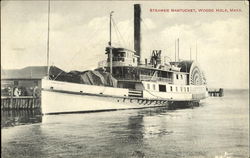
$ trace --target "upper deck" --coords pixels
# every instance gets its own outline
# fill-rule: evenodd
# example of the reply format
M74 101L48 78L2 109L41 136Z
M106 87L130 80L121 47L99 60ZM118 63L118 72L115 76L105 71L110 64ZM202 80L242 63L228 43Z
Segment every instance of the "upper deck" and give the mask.
M172 64L165 62L161 61L160 54L156 54L153 52L150 60L145 59L145 63L139 62L139 56L135 55L135 51L123 48L113 48L107 47L106 49L107 59L98 63L98 67L97 70L101 70L103 69L109 73L112 66L112 76L116 78L119 82L139 82L143 81L160 82L164 82L168 84L173 84L188 85L188 72L180 71L182 67L177 67L176 64ZM112 49L112 62L110 62L110 49Z
M149 63L147 59L146 58L144 63L141 62L139 56L135 55L135 51L124 48L106 47L106 51L105 54L107 54L107 59L102 61L98 62L98 68L106 68L111 66L112 65L112 67L138 67L142 69L154 70L161 71L176 73L181 73L185 74L189 73L187 72L180 71L181 67L177 67L176 65L178 65L176 63L172 64L173 63L162 62L161 59L160 55L159 55L156 60L156 57L152 55L150 60ZM110 51L112 48L112 63L110 61ZM154 52L153 53L155 56Z

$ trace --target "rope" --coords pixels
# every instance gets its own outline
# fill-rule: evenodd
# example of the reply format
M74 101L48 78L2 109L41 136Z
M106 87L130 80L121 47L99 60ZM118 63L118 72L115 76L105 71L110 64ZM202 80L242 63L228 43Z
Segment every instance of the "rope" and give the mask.
M119 35L117 30L114 24L113 22L113 24L114 28L116 36L117 36L118 43L121 47L122 44L119 38Z
M111 19L112 21L115 29L118 31L118 35L119 34L122 41L125 46L126 43L118 28L118 27L112 17Z
M87 37L90 37L88 41L90 44L93 40L95 36L96 38L95 34L100 30L98 28L94 30L94 32L90 32L87 34ZM78 53L79 55L81 48L80 50L74 53L73 57L69 60L67 60L67 64L73 63L72 64L74 67L75 63L72 62L74 58L75 58ZM58 75L52 80L55 80L65 71L61 70L60 74L59 72ZM91 34L91 33L92 33L92 37Z

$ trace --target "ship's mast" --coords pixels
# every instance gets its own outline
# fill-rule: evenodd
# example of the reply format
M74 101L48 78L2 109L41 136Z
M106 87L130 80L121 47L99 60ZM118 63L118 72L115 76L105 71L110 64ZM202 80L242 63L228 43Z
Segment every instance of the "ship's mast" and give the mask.
M196 42L196 63L197 61L197 40Z
M178 59L177 57L178 63L180 61L179 54L179 37L177 40L177 45L178 51L177 55L178 53Z
M176 51L176 38L175 41L175 62L177 61L176 58L177 60Z
M192 59L192 50L190 46L190 62Z
M111 20L113 11L111 11L110 14L110 39L109 43L110 49L110 55L109 53L110 57L109 56L110 60L110 74L112 74L112 29L111 31L112 27L112 22L111 24L112 18Z
M50 69L49 64L49 37L50 33L49 35L50 31L50 0L48 0L48 23L47 38L47 76L49 80L49 73Z

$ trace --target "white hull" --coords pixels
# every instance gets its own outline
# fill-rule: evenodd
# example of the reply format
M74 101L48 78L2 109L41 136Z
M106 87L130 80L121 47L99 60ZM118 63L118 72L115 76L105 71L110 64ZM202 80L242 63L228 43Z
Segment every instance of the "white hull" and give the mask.
M171 98L161 98L129 97L129 89L107 87L99 86L87 85L56 81L42 80L42 85L41 104L43 114L67 113L80 112L84 112L101 111L110 110L129 109L144 108L164 106L168 106L170 102L177 101L187 101L185 102L198 101L191 98L187 99L181 100L179 97L174 100L171 96Z
M42 91L42 113L45 114L62 113L83 112L101 111L110 110L126 109L139 108L153 107L160 106L165 106L167 105L167 101L157 101L151 102L144 99L145 100L139 99L132 99L115 97L95 96L89 95L73 94L61 92L51 91Z

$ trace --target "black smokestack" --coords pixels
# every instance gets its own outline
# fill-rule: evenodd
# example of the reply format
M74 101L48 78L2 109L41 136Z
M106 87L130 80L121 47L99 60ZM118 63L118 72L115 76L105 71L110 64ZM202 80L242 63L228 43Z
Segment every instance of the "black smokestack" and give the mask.
M136 55L138 55L139 56L138 63L140 63L141 51L141 9L140 4L135 4L134 7L134 50L136 51Z

